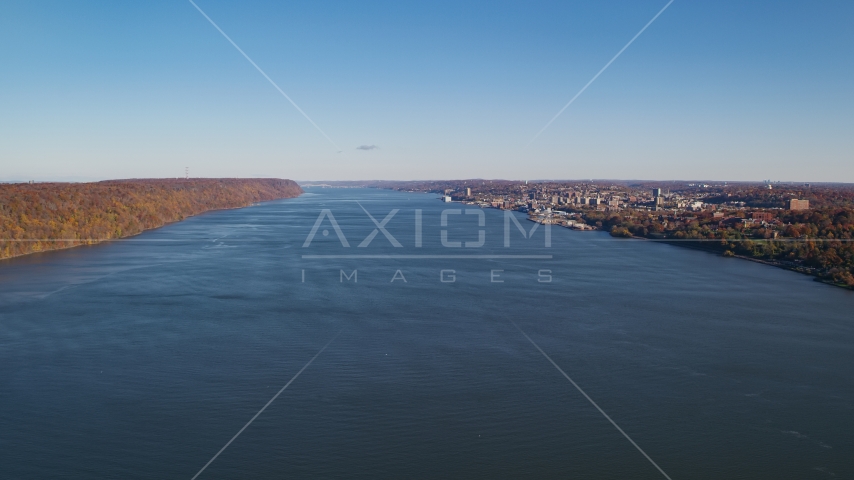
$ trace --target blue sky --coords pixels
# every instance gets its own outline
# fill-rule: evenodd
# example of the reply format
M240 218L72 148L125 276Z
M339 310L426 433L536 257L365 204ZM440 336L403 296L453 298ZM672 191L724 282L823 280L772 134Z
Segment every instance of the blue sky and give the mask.
M782 1L676 0L530 147L527 142L666 4L666 0L528 2L322 2L292 2L199 0L195 2L341 147L341 154L266 81L188 1L109 2L5 0L0 11L0 180L86 179L182 176L186 166L192 176L271 176L299 179L431 179L452 178L575 179L581 178L854 181L854 28L854 1ZM360 145L378 145L378 150L357 150Z

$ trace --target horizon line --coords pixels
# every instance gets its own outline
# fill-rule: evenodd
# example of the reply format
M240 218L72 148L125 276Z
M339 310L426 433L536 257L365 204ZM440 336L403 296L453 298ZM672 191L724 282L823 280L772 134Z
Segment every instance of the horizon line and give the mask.
M684 179L649 179L615 178L549 178L527 179L497 178L438 178L416 179L372 179L338 180L300 179L288 178L279 176L200 176L187 178L182 176L142 177L89 177L88 179L70 180L77 177L48 177L24 179L18 178L12 178L0 179L0 183L11 184L25 184L30 182L41 183L94 183L107 181L146 180L215 180L228 179L251 180L265 179L290 180L299 183L374 183L456 182L523 182L534 183L557 182L595 182L648 183L652 182L673 183L686 183L749 184L767 184L768 179L758 180ZM802 180L776 180L769 183L774 185L809 184L824 185L854 185L854 181L824 181Z

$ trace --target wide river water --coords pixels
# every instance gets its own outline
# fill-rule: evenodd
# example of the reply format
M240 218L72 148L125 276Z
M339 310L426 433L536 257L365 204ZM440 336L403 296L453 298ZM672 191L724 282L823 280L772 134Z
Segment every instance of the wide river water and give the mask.
M204 214L126 240L0 261L0 478L190 479L317 354L316 358L197 478L661 478L686 479L854 478L854 292L814 282L810 277L763 265L654 242L611 238L607 233L550 228L550 247L542 225L526 239L515 222L527 232L534 225L519 214L439 202L435 195L363 189L312 188L299 198ZM625 437L592 402L625 432Z

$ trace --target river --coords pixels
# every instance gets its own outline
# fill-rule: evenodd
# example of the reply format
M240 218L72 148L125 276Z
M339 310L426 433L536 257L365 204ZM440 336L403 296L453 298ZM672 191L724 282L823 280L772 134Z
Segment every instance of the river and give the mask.
M664 478L854 478L854 292L813 282L811 277L767 266L655 242L613 238L604 233L535 226L521 215L440 202L434 195L367 189L309 188L301 197L197 216L129 239L0 261L0 478L192 478L281 390L280 394L197 478Z

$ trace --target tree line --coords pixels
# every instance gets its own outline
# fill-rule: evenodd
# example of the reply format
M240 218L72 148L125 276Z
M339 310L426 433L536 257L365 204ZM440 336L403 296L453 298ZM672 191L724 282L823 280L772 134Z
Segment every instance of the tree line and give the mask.
M137 179L133 180L116 180L88 183L46 183L0 184L0 259L127 237L211 210L245 207L257 202L299 196L303 191L294 181L280 179Z
M765 261L816 276L825 281L842 286L854 287L854 207L827 207L809 211L776 211L772 221L751 221L749 212L741 212L727 219L715 218L711 212L680 215L673 215L634 211L623 213L608 213L596 211L584 211L581 216L587 223L596 225L619 237L637 237L677 241L681 245L715 251L727 256L738 255Z

